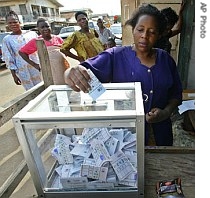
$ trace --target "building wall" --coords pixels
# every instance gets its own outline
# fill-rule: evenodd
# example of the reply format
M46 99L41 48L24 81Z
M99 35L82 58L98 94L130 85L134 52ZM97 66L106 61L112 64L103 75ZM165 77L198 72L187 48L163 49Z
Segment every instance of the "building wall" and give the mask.
M80 10L76 9L72 10L61 11L60 13L61 17L65 18L66 20L72 23L75 23L76 25L77 22L75 18L75 13L79 11L82 11L86 13L89 19L90 19L93 12L91 9L87 8L83 9L78 9Z
M190 52L191 56L190 54L189 65L189 71L188 69L189 76L188 74L186 89L195 89L195 30L193 30L193 34L191 44L192 42L192 46Z
M34 22L34 24L37 20L37 18L35 18L33 14L31 5L33 5L38 7L40 11L40 16L48 18L49 21L62 20L64 21L65 19L60 18L59 7L62 4L59 4L56 0L54 4L53 1L48 0L42 1L44 0L27 0L29 1L21 0L14 0L12 1L0 1L0 7L9 6L11 11L12 10L14 11L19 15L21 15L21 11L19 5L26 5L27 12L28 13L19 18L23 18L23 23L30 23ZM6 25L5 18L1 18L0 29L2 30L6 30ZM41 6L48 8L46 9L48 14L42 12ZM52 16L51 9L54 9L54 13Z
M125 26L125 22L131 17L132 13L135 9L137 6L137 1L135 0L121 0L121 16L122 32L122 45L129 45L133 44L132 30L130 26Z
M195 0L187 0L186 2L186 6L184 14L184 22L181 34L180 35L179 55L178 58L178 68L181 75L182 84L184 89L195 89Z

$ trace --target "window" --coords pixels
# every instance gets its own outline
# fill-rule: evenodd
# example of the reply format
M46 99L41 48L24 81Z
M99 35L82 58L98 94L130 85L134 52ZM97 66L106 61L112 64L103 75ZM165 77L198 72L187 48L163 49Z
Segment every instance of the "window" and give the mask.
M55 16L55 13L54 8L50 8L50 10L51 16Z
M41 8L43 16L45 17L49 17L48 8L43 6Z
M27 15L28 13L26 7L26 5L24 4L20 4L19 6L21 15Z
M0 17L3 17L3 19L10 10L10 7L8 6L4 6L6 7L0 7Z

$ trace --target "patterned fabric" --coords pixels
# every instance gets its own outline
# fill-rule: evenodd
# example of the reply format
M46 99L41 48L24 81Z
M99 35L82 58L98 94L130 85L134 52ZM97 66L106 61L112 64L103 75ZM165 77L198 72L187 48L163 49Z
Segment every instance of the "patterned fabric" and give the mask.
M45 44L47 48L50 62L53 79L54 84L58 85L63 84L65 84L63 76L63 74L67 66L68 69L69 65L68 63L61 52L60 51L60 47L58 46L61 46L63 42L63 39L59 36L55 35L51 35L52 37L49 41L45 40L44 41ZM37 38L35 38L31 40L25 45L20 49L20 51L29 55L37 51L37 47L36 42ZM37 37L40 38L42 38L42 36ZM67 62L68 66L66 64Z
M93 57L97 55L101 52L104 51L104 48L102 44L99 39L95 37L95 33L93 29L90 29L90 33L87 37L87 34L81 33L80 31L76 31L70 36L65 39L60 49L69 50L72 48L76 51L78 56L83 58L85 61L88 57L89 58Z
M177 112L175 112L171 117L173 129L173 146L186 147L195 148L195 135L193 135L189 132L184 130L182 126L183 126L184 116L182 113L181 115Z
M23 31L21 35L13 35L11 34L4 37L2 44L2 55L8 69L13 70L15 70L17 76L19 77L24 88L27 90L31 88L42 81L41 73L36 69L32 66L30 65L24 60L22 58L19 54L19 49L33 38L36 38L38 35L33 31ZM38 57L37 53L34 53L30 55L30 59L37 63L38 63Z
M99 38L103 45L107 43L109 37L113 38L114 40L115 36L108 28L104 28L102 33L101 31L100 33L100 30L97 30L97 32L99 36Z

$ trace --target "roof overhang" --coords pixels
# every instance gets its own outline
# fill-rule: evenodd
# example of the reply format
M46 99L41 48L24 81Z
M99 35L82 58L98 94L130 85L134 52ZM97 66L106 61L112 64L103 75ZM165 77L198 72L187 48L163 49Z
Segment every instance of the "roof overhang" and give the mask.
M65 7L61 4L56 0L48 0L57 6L60 7Z

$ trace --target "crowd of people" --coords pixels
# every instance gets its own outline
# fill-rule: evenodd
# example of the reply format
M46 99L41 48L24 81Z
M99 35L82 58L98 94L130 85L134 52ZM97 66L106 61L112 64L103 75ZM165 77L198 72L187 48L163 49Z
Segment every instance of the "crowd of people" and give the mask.
M65 70L64 77L65 83L71 87L74 91L79 91L88 92L90 88L89 82L90 78L87 71L89 68L102 83L141 82L144 102L145 120L145 145L149 145L150 138L153 137L157 146L173 146L172 124L170 118L172 113L182 101L182 85L175 62L169 53L171 48L169 38L180 33L182 24L182 15L184 8L184 3L182 3L178 16L171 8L167 8L160 10L150 4L143 5L137 8L133 13L130 19L125 22L125 26L131 26L134 43L128 46L115 47L115 37L108 28L103 25L103 19L99 18L97 22L99 28L97 31L88 27L88 17L86 13L82 11L76 13L75 18L81 29L75 32L64 40L58 36L52 35L49 23L46 19L42 18L38 19L37 25L40 37L33 31L23 31L20 26L20 22L16 13L12 11L6 16L7 23L12 33L4 38L3 45L3 54L7 67L11 70L15 83L18 85L22 84L27 91L42 80L41 71L37 54L36 39L43 38L46 46L60 46L60 52L69 57L79 61L78 65ZM71 51L73 48L76 52L76 54ZM169 17L173 15L173 20ZM173 29L176 23L178 25Z

